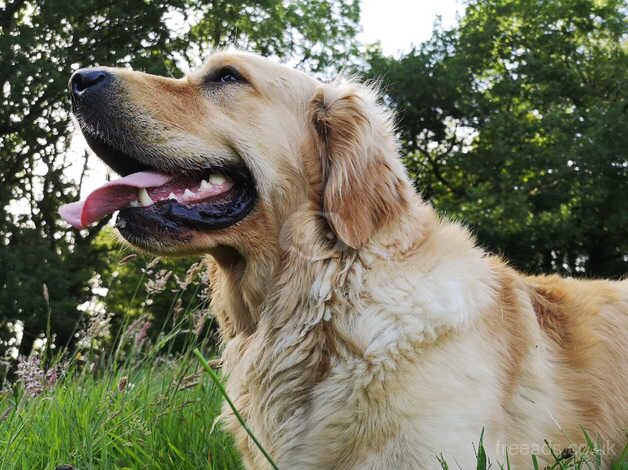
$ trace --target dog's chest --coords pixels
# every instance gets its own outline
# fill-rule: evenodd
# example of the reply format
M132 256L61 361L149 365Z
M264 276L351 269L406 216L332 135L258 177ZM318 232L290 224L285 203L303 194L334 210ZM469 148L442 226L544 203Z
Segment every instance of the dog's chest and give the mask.
M457 455L473 457L473 441L478 439L485 421L497 401L494 369L485 367L487 353L482 345L449 338L448 330L466 322L469 302L475 307L474 296L460 300L460 287L466 281L464 273L454 279L450 274L444 282L439 271L417 278L413 272L362 276L358 270L343 270L347 277L340 283L335 270L330 270L330 283L320 283L321 301L305 312L291 311L291 322L278 329L260 329L252 337L239 339L225 350L229 392L240 408L250 426L281 468L360 468L373 457L378 464L370 468L391 468L378 466L383 463L402 468L422 468L426 462L432 463L443 435L456 434L465 447ZM235 420L231 418L229 425L251 468L264 468L266 464ZM480 387L487 391L479 396L470 395L468 390ZM353 297L335 302L344 292L354 293Z
M236 353L238 357L226 361L236 365L229 374L229 392L241 408L248 423L270 453L277 458L280 468L371 468L365 463L374 458L378 469L383 462L403 468L421 468L424 463L433 461L437 444L431 437L442 443L442 436L452 435L452 442L465 442L456 457L473 459L473 442L478 439L485 421L497 401L494 371L477 365L483 363L473 354L480 346L457 340L433 347L424 347L395 332L389 325L379 325L373 320L371 330L386 332L385 347L373 346L365 357L364 352L343 350L331 359L328 372L323 379L315 383L301 382L297 378L308 376L315 365L304 361L307 354L304 350L289 358L283 373L290 380L280 381L281 373L266 383L258 372L264 368L269 375L277 374L264 361L267 356L255 348L264 343L251 342L246 349L235 348L225 354ZM235 420L230 420L229 430L235 434L240 448L251 449L243 430ZM364 322L337 325L336 334L358 339L357 332L345 330L361 323L369 324L365 317L371 312L362 312ZM254 450L247 457L250 468L264 468L264 462ZM481 395L469 394L469 389L485 389Z

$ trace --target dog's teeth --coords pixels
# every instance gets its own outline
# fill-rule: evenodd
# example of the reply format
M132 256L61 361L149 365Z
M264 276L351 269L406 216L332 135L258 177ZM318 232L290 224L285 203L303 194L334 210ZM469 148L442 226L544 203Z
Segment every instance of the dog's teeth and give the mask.
M138 192L138 198L141 205L145 207L153 204L153 201L148 194L145 188L141 188Z
M176 195L172 192L168 195L168 199L171 200L175 200L176 202L177 198Z
M225 184L226 180L224 176L219 174L213 174L209 176L209 182L214 185L220 185Z
M130 207L138 207L140 206L140 202L138 200L134 200L129 203Z
M205 180L202 180L200 186L200 190L205 192L209 192L212 188L212 184Z
M189 199L194 198L195 194L190 190L186 188L183 194L183 198L185 199Z

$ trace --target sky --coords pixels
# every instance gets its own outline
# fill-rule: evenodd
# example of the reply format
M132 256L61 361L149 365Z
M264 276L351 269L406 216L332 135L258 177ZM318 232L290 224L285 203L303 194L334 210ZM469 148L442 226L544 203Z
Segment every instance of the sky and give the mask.
M358 37L361 42L368 44L379 41L385 54L397 57L411 49L413 45L419 45L430 37L436 17L440 15L444 27L451 27L456 23L458 15L462 15L463 9L462 0L362 0L361 10L361 23L362 31ZM90 192L106 182L107 170L106 166L92 155L81 193L82 198L86 197ZM85 142L80 132L76 131L70 151L81 155L85 148ZM80 174L80 167L76 167L76 173ZM77 158L77 162L81 163L83 159Z
M400 52L406 52L414 45L419 45L430 37L436 17L440 14L444 27L451 27L457 22L457 14L463 14L463 6L460 0L362 0L361 11L361 20L362 32L358 39L365 43L380 41L384 52L389 55L398 56Z

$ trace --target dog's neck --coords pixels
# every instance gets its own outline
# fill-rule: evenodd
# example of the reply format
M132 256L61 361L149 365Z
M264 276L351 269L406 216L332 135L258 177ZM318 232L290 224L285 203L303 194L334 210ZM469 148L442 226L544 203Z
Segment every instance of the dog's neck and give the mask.
M360 289L343 289L351 273L366 269L374 262L393 262L412 255L429 234L435 219L434 210L415 195L409 205L406 213L399 215L394 222L381 229L366 246L357 250L348 247L340 242L329 244L328 228L321 225L319 213L315 210L301 210L298 217L291 217L283 231L292 237L278 244L272 253L254 253L248 259L235 255L233 250L216 250L212 252L213 260L210 264L210 280L212 288L212 309L218 320L223 338L227 340L236 335L242 334L247 336L257 331L261 323L275 329L280 329L289 324L294 332L307 325L315 324L332 313L323 306L333 296L337 299L348 292L357 295ZM352 279L358 286L359 281Z
M281 439L295 437L289 428L291 420L287 418L306 412L312 388L327 376L336 358L363 354L352 340L344 335L337 322L345 322L360 307L365 277L375 263L392 263L414 253L428 235L434 220L433 210L417 200L408 214L403 214L396 227L389 227L359 251L335 244L332 250L327 243L316 244L311 239L307 246L311 248L307 255L295 249L283 251L266 294L259 305L253 307L257 309L253 328L236 331L234 340L228 343L225 356L227 372L237 377L247 377L247 386L254 389L257 402L254 409L245 410L251 421L257 423L258 430L275 453L288 446ZM317 236L318 226L307 227L308 223L317 223L316 218L305 215L295 225L304 229L303 233ZM244 323L235 312L229 316L228 328ZM236 394L247 394L249 389L239 389L238 380L230 384ZM265 410L263 416L258 416L256 410ZM233 355L234 348L239 351Z

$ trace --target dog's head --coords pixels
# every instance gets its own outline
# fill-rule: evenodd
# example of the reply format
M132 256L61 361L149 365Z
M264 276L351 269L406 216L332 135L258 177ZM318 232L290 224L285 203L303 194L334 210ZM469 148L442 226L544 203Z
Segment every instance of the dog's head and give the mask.
M331 246L358 249L400 213L407 201L404 186L407 182L400 160L396 157L396 144L390 120L369 88L349 82L323 84L305 74L257 56L240 53L217 53L199 70L181 79L164 78L124 69L100 68L75 71L69 83L75 115L89 145L106 163L124 178L96 191L83 205L75 208L74 225L80 227L120 208L117 225L123 237L138 248L157 253L231 253L247 258L272 254L306 242Z

